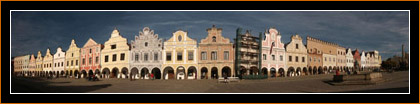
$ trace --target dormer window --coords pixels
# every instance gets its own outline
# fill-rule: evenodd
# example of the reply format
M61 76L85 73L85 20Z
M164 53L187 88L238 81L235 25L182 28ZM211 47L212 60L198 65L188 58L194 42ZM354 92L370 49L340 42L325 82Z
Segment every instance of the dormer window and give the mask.
M178 37L179 42L180 41L182 40L182 36L180 34Z
M116 44L112 45L111 44L111 49L116 49Z
M214 35L212 38L213 43L214 42L216 42L216 37Z

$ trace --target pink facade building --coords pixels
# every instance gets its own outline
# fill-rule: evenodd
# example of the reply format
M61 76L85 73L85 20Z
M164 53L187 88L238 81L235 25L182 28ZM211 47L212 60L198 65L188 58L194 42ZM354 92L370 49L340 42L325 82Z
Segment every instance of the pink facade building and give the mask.
M80 67L80 73L86 75L86 74L90 75L94 74L97 75L101 75L100 71L101 69L100 60L101 50L103 47L103 45L96 43L93 39L89 38L89 39L81 49L80 60L81 60Z
M285 50L284 45L281 41L281 36L279 32L275 28L271 28L265 32L265 36L262 40L262 66L262 73L269 76L270 77L283 77L285 72L284 69L286 66L286 61L284 60L285 54Z

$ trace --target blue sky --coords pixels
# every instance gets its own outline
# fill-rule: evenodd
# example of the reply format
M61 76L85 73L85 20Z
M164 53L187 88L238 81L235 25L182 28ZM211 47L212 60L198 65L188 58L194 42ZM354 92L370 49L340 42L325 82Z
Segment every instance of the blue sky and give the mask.
M116 27L120 32L129 42L145 27L151 27L160 38L169 39L174 31L181 29L187 31L189 36L199 41L207 36L206 29L211 27L213 24L220 28L224 28L222 34L232 40L235 36L235 32L238 27L250 30L253 35L257 36L259 32L263 32L270 27L274 27L280 31L283 43L289 42L291 35L298 34L303 37L310 36L323 40L336 43L346 48L365 50L365 51L378 50L382 56L383 60L394 55L400 55L401 49L401 45L405 44L406 51L408 51L409 35L409 15L408 11L251 11L147 11L45 11L13 11L11 14L11 46L12 56L18 56L28 54L36 54L40 50L44 56L47 48L50 48L52 55L56 52L57 47L62 47L65 51L70 46L71 39L75 39L78 46L82 47L89 38L93 38L96 42L103 44L110 37L112 30Z

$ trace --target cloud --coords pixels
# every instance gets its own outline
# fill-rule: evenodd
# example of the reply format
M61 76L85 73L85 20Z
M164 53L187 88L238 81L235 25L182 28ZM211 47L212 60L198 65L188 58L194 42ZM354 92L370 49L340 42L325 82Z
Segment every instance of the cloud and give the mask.
M173 32L179 29L188 31L190 37L199 40L205 38L207 35L206 29L211 27L213 24L220 28L223 28L223 36L231 39L235 38L237 28L240 27L246 30L252 30L252 34L256 37L259 32L262 32L271 27L278 29L282 36L282 42L286 43L290 41L290 35L299 34L303 37L310 36L318 38L327 41L336 43L347 48L366 50L377 50L384 53L383 59L392 56L392 53L396 53L400 52L401 44L408 44L409 41L408 12L388 12L384 11L370 12L361 12L357 11L351 12L346 11L312 12L314 11L262 12L255 11L251 12L227 12L223 11L213 12L178 12L174 11L168 12L135 12L131 11L125 12L33 12L12 12L12 56L35 53L39 50L44 52L49 46L54 53L59 45L66 51L71 39L75 39L79 47L83 46L89 38L93 38L97 42L102 44L109 39L112 30L116 27L120 30L121 35L129 41L134 39L134 36L138 34L140 30L145 27L149 27L155 31L161 38L167 39L171 37Z

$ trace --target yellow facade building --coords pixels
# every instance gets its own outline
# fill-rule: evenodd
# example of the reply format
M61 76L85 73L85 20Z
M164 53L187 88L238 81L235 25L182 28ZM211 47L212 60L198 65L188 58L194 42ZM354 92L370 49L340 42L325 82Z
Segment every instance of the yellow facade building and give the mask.
M188 37L186 32L181 30L177 30L179 31L174 32L172 37L168 40L164 42L164 49L162 53L163 59L163 63L162 68L164 68L163 74L163 78L166 79L184 79L188 78L186 73L190 73L190 72L196 75L197 75L197 69L198 61L196 55L197 57L197 41Z
M104 47L104 48L101 52L101 64L102 70L100 71L106 74L105 76L108 76L112 78L124 78L128 77L129 59L130 46L127 43L127 39L121 36L118 30L114 29L109 40L105 42ZM82 63L86 63L83 60L82 61Z

